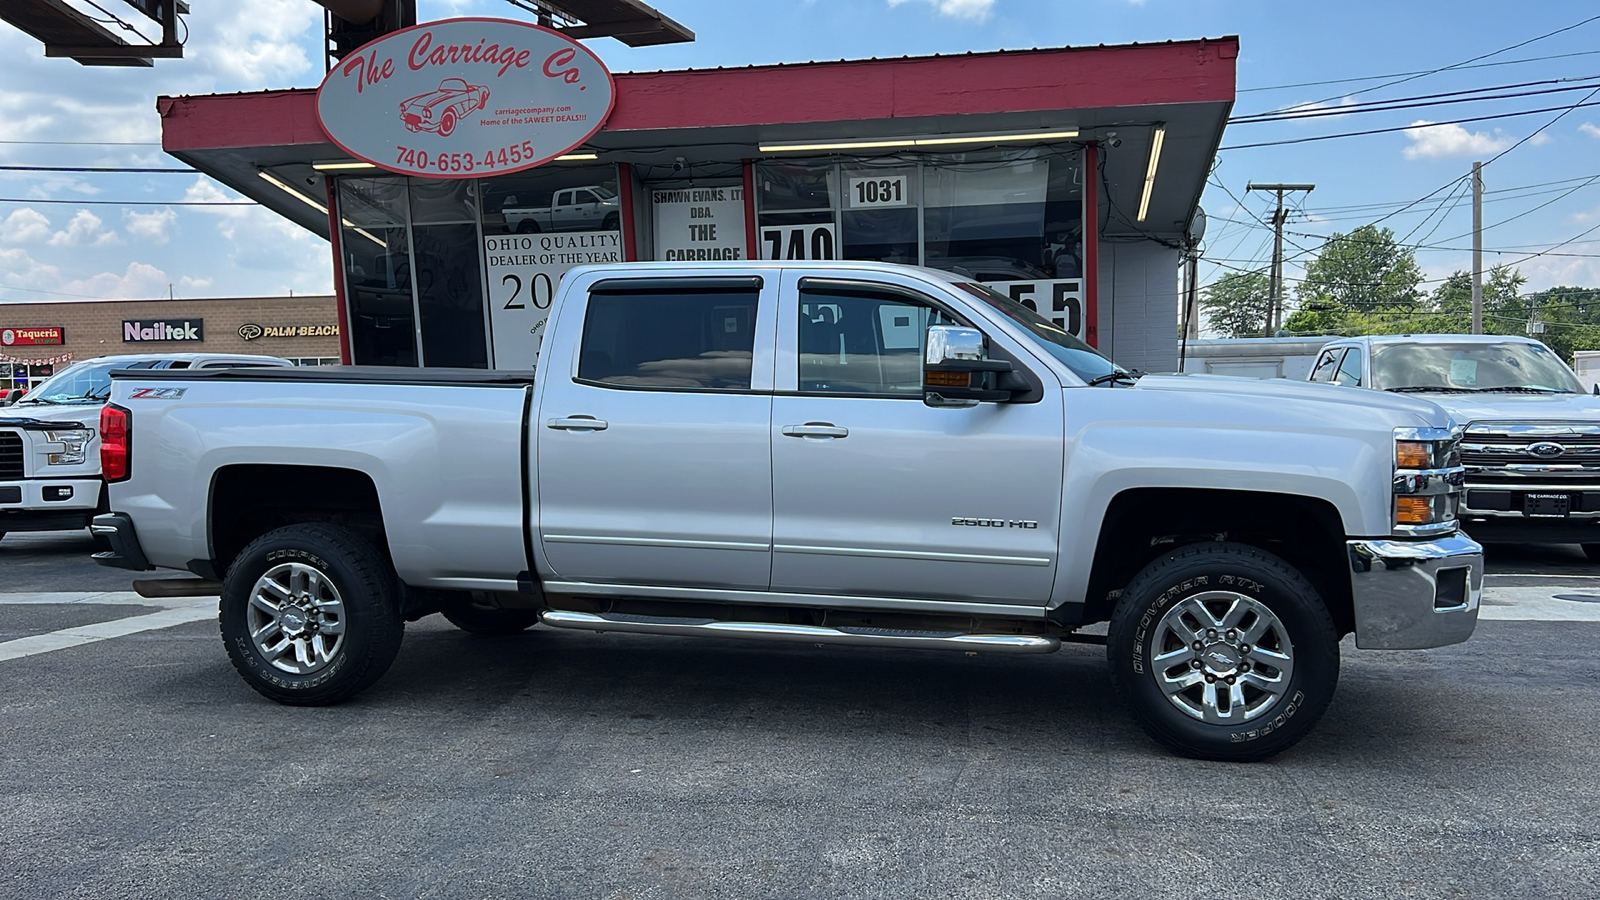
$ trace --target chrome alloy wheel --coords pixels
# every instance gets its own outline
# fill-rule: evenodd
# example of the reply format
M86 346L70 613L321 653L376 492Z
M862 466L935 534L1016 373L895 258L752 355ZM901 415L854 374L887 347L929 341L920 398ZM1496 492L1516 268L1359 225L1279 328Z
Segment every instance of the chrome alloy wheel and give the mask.
M281 564L268 569L257 581L251 591L247 619L248 628L256 649L275 668L297 675L311 674L328 665L340 650L345 634L345 606L337 588L323 573L308 565L295 562Z
M1269 711L1287 690L1293 671L1293 648L1285 626L1266 606L1253 598L1230 591L1209 591L1189 596L1170 607L1151 633L1151 670L1159 687L1173 705L1191 717L1209 724L1232 725L1251 720Z

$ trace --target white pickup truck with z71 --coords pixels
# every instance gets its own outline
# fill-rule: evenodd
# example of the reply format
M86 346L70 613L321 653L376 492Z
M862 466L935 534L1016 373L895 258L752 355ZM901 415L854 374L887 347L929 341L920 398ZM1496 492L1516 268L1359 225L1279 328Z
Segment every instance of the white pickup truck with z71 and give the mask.
M120 374L102 423L113 509L95 524L114 546L100 561L133 569L187 568L221 593L221 636L238 671L260 693L287 704L335 703L372 685L397 656L404 622L438 611L467 631L512 632L534 624L599 631L1008 653L1050 652L1064 641L1106 642L1112 680L1147 733L1180 753L1216 759L1257 760L1289 747L1315 724L1336 689L1341 634L1365 648L1429 648L1467 640L1475 627L1482 580L1482 548L1456 531L1460 434L1437 406L1414 399L1241 379L1130 375L1026 307L958 275L878 263L742 263L586 266L567 273L553 305L539 373L372 369Z

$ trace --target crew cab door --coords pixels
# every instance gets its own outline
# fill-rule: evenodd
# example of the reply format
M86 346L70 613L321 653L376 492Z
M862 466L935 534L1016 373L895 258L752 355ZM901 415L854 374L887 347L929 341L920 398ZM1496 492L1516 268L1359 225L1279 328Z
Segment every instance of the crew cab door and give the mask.
M1042 396L1030 403L984 403L972 408L932 408L923 403L922 363L928 323L963 324L945 304L914 288L886 289L787 270L779 319L772 435L774 522L773 591L1041 606L1048 601L1059 552L1064 443L1063 394L1048 371Z
M769 585L772 512L769 439L776 277L720 269L715 277L619 277L613 273L575 282L556 313L540 370L541 400L530 428L537 431L538 534L547 560L559 581L656 585L719 589L765 590Z

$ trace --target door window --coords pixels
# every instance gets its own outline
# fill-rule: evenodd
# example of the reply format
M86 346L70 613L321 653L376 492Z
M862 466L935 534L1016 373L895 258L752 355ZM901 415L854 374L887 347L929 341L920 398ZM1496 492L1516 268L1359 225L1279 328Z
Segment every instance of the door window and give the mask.
M1362 353L1358 350L1353 349L1346 353L1344 359L1340 365L1335 376L1336 383L1346 386L1361 386Z
M922 365L927 327L932 324L954 324L950 318L935 308L898 295L849 294L803 290L799 307L798 336L798 382L800 391L922 398Z
M758 295L754 290L650 290L633 293L595 293L589 298L579 358L578 380L598 385L625 388L734 391L750 389Z
M1346 348L1333 348L1322 351L1312 370L1310 381L1327 383L1332 381L1339 362Z

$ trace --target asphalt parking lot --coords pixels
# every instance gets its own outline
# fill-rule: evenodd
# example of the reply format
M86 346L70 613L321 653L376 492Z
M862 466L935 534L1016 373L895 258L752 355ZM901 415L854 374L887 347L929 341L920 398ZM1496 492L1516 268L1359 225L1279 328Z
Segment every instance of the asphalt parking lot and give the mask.
M146 601L126 594L129 574L91 565L84 535L7 535L0 554L0 895L49 897L1386 897L1592 897L1600 886L1600 571L1573 548L1494 548L1483 620L1472 642L1428 652L1359 652L1347 641L1340 689L1320 726L1298 746L1266 764L1232 765L1176 759L1153 746L1114 703L1100 648L1074 645L1047 657L995 657L533 631L511 638L470 637L436 616L411 625L397 663L374 688L340 708L290 709L261 699L234 674L217 641L213 600Z

